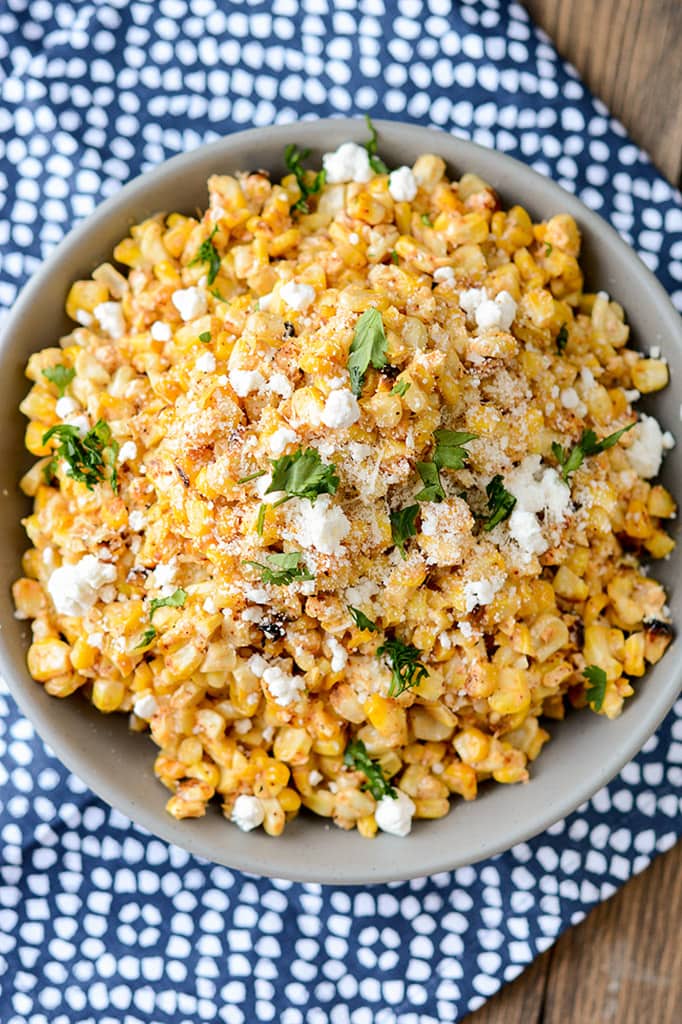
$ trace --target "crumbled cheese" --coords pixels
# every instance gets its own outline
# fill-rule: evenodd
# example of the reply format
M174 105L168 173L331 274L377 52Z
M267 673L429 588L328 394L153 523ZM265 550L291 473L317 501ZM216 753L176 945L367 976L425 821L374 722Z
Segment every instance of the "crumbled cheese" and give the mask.
M351 232L349 236L349 242L353 245L357 245L360 240L360 236L355 232Z
M150 331L152 339L157 341L164 342L170 341L172 334L170 325L167 324L162 321L156 320L151 326Z
M473 318L477 309L480 304L488 299L488 296L485 288L470 288L462 291L459 296L459 303L460 307L469 317Z
M299 500L295 527L298 538L303 545L311 545L324 554L340 554L343 549L342 543L349 533L351 528L348 519L340 507L332 505L332 497L327 494L321 494L314 503Z
M515 507L508 521L509 534L526 556L530 557L534 554L542 554L549 548L549 541L544 537L539 519L536 515L521 508Z
M431 766L431 770L433 774L438 775L442 774L444 771L444 765L440 762L436 762Z
M348 428L360 418L360 408L356 398L349 389L342 388L331 392L327 397L322 415L322 423L331 428Z
M525 457L519 466L505 479L505 485L517 501L508 522L509 534L527 558L544 553L550 545L537 514L542 512L547 526L562 522L571 509L570 489L553 468L543 468L539 454Z
M416 806L410 797L400 789L395 789L397 797L383 796L378 803L374 813L376 823L382 831L401 837L405 837L411 832L412 820L416 810Z
M242 735L247 733L251 730L252 726L252 722L250 718L235 720L234 727L235 732Z
M110 563L101 562L92 554L83 557L78 563L64 565L53 571L47 584L47 588L58 614L70 616L84 615L96 602L100 589L115 580L117 574L116 567Z
M277 457L281 455L288 445L298 442L299 438L297 433L292 429L285 427L280 427L269 437L269 445L271 453Z
M660 346L656 345L651 347L648 351L649 358L655 359L659 359L661 355L661 350Z
M270 595L264 588L260 588L248 586L244 588L244 596L249 600L256 604L262 605L266 605L270 603Z
M515 301L509 292L502 291L492 300L485 299L477 307L474 315L478 327L482 330L490 329L508 331L515 319L517 307Z
M418 188L417 182L411 168L406 166L402 166L390 172L389 179L389 191L393 199L398 202L404 201L411 202L417 194Z
M475 580L465 583L464 588L465 605L467 614L477 607L490 604L493 599L504 583L505 577L500 574L494 574L488 579Z
M245 794L240 794L237 798L232 809L231 820L243 831L248 832L262 825L265 815L263 804L260 799L254 796Z
M88 312L80 308L75 311L75 320L81 325L86 327L90 327L93 322L93 316Z
M77 411L80 407L79 403L71 397L65 395L56 401L55 412L58 417L63 420Z
M288 378L281 372L277 372L271 375L267 383L267 389L272 393L277 394L284 398L290 397L293 391L292 385Z
M128 461L132 461L137 458L138 451L136 443L133 441L126 441L121 447L118 454L117 461L120 465Z
M470 639L473 637L474 631L472 624L466 620L464 620L457 623L458 628L459 630L465 638Z
M645 479L655 477L660 471L664 450L673 446L675 442L673 436L669 432L663 433L658 422L654 417L642 414L641 419L630 435L634 437L633 443L626 450L626 454L631 465L638 474Z
M312 769L309 773L308 780L311 786L317 786L323 779L323 775L316 769Z
M446 281L454 280L454 269L450 266L444 266L435 269L433 275L432 274L434 280L439 283Z
M269 665L267 661L259 654L255 654L250 657L247 663L249 670L258 678L262 678L265 671L268 669Z
M158 703L155 697L149 693L137 696L133 705L133 711L138 718L148 721L151 720L158 710Z
M187 322L204 315L207 311L207 299L205 293L199 288L195 286L191 286L185 289L179 289L173 292L171 296L171 300L178 311L183 321Z
M271 307L276 298L275 292L270 292L260 297L256 304L259 311L268 311Z
M344 646L334 637L327 636L327 645L331 653L331 670L336 673L342 671L346 666L348 659L348 655Z
M364 147L352 142L345 142L336 151L324 154L323 159L323 165L327 185L354 181L363 183L369 181L373 175L367 151Z
M291 308L298 311L304 311L312 304L315 298L315 289L310 285L289 281L280 288L280 295L284 302Z
M303 677L291 675L282 670L281 667L275 665L267 668L262 674L262 678L275 702L280 706L285 707L296 701L305 688Z
M131 530L138 532L144 528L146 524L146 519L144 513L140 510L134 510L129 513L129 525Z
M220 220L226 216L226 211L222 206L218 205L211 208L211 219L214 223Z
M260 389L265 383L263 376L257 371L234 369L229 371L229 381L232 388L239 397L246 397L251 393Z
M630 403L636 402L640 399L641 395L638 389L625 389L624 393L626 400Z
M104 635L102 632L92 632L86 637L86 641L88 645L97 649L101 650L103 645Z
M572 387L568 387L561 391L560 401L563 407L570 410L576 409L576 408L580 403L580 399L576 390Z
M452 646L452 640L450 636L447 631L444 631L439 634L438 639L441 646L445 650L449 650Z
M204 601L202 606L203 610L210 614L214 614L218 611L217 607L213 598L209 594Z
M87 415L82 414L80 415L70 415L66 421L71 426L75 427L81 437L83 437L90 429L90 421Z
M125 332L125 324L122 311L122 307L120 302L107 301L99 304L94 308L94 313L102 329L106 333L113 339L119 339Z
M216 368L216 359L212 352L205 352L196 360L195 367L198 371L205 373L213 373Z
M152 584L156 587L162 587L171 585L174 582L177 570L177 566L172 562L170 563L160 563L156 566L151 575Z
M366 604L379 592L379 586L371 579L366 577L358 580L353 586L349 586L345 592L346 601L350 604L358 607Z
M595 384L595 379L591 370L587 367L582 367L581 372L581 380L583 387L587 390L591 390Z

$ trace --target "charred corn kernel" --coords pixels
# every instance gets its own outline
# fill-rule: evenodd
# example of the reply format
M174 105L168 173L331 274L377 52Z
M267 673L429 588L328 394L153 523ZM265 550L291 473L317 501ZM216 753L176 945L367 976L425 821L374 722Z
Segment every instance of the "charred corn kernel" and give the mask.
M645 654L645 634L642 632L632 633L625 641L624 646L624 653L623 670L627 676L640 676L644 674L645 668L644 656Z
M660 390L668 385L669 377L668 364L662 359L639 359L631 368L632 386L644 394Z
M33 678L40 682L46 681L54 677L68 673L71 667L70 658L70 649L69 645L60 640L52 639L45 639L32 644L29 649L27 658L29 671Z
M564 565L559 568L554 578L554 588L557 595L571 601L583 601L587 599L589 593L589 589L586 583L573 571Z
M656 485L650 489L647 501L647 508L650 515L662 518L670 518L676 515L677 508L676 503L669 492L662 485Z
M122 681L99 678L94 681L92 692L92 702L98 710L104 713L116 712L120 708L125 696L125 688Z

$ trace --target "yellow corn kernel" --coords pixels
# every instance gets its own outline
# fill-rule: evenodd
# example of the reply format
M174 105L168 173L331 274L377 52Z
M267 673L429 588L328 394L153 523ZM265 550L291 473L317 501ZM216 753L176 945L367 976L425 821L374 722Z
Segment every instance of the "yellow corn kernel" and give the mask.
M639 539L645 539L651 535L652 531L651 521L645 504L641 501L633 499L629 502L624 519L624 525L625 531L629 536Z
M71 664L75 670L83 670L91 668L95 661L97 654L96 648L92 646L83 638L79 638L75 642L71 650L70 656Z
M495 692L489 696L488 701L491 710L501 715L521 714L529 709L531 699L530 692L525 672L519 669L502 668L499 673L498 686Z
M302 795L302 804L319 816L330 817L334 814L335 797L330 791L318 789L309 795Z
M54 677L68 673L71 668L70 657L70 646L59 639L45 639L33 643L29 648L27 657L29 672L34 679L40 682L44 682Z
M452 760L446 767L440 778L450 791L458 794L468 801L475 799L477 792L477 778L475 769L468 764Z
M94 681L92 692L92 702L97 709L104 713L110 713L118 710L125 697L125 687L123 681L99 678Z
M378 830L377 824L373 814L357 819L356 826L359 833L363 838L374 838Z
M644 674L645 670L645 663L644 659L645 649L645 634L642 632L632 633L625 641L624 646L624 656L623 669L624 673L630 676L640 676Z
M345 743L343 735L340 733L337 737L333 737L329 739L325 739L319 738L314 741L312 750L316 753L324 757L332 757L340 755L345 751Z
M417 797L414 802L415 804L415 817L421 819L436 819L444 817L448 814L450 807L448 798L421 798Z
M587 599L589 592L587 584L569 568L565 564L559 568L555 576L553 583L555 591L559 596L567 600L574 601L582 601Z
M381 735L387 737L406 734L407 721L405 709L392 700L375 693L371 695L364 704L363 709L368 720Z
M16 611L16 617L22 619L34 619L45 613L47 609L47 600L41 585L36 580L23 577L15 582L12 586L12 593Z
M655 530L649 538L644 543L646 550L655 558L659 559L664 558L672 552L676 546L675 540L662 530Z
M610 644L610 632L607 626L599 624L594 624L585 627L584 634L583 654L587 665L595 665L603 669L609 680L616 680L621 674L621 664L611 655Z
M647 508L650 515L662 518L670 518L675 516L677 509L676 503L669 492L662 485L655 485L650 489L647 501Z
M486 759L490 753L491 745L491 738L475 727L468 727L457 734L453 741L453 745L461 760L467 764L472 764Z
M669 372L667 363L660 359L640 359L631 367L632 386L644 394L659 390L667 386L669 379Z
M280 792L278 796L279 803L282 809L288 814L293 814L298 811L301 805L301 797L294 789L287 787Z
M72 672L67 674L56 676L48 680L45 684L45 692L50 696L60 698L71 696L85 682L84 677Z
M38 457L42 457L50 455L52 451L53 442L48 440L46 444L43 443L43 437L47 428L44 424L37 421L31 421L27 426L25 433L25 444L27 449L34 455Z
M171 679L175 681L180 681L188 678L199 669L204 657L204 650L191 642L184 645L174 652L165 656L165 667Z
M278 760L293 765L304 764L308 759L312 745L313 739L305 729L285 726L278 730L273 743L273 753Z
M96 306L108 300L109 296L108 288L103 283L92 280L80 280L73 283L68 294L65 307L67 315L74 321L78 321L77 311L83 311L92 315Z
M409 712L409 718L411 729L417 739L429 741L444 741L451 737L457 722L456 716L446 707L442 705L434 705L430 707L420 706L413 706Z
M199 739L192 736L184 739L179 746L177 756L182 763L189 766L198 763L203 758L203 748Z
M214 790L216 789L220 780L220 770L217 765L203 760L186 766L186 776L201 781Z

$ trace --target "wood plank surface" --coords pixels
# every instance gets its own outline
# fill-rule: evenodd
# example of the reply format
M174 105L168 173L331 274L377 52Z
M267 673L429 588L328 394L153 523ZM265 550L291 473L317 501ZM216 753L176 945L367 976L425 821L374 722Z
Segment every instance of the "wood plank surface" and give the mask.
M673 184L680 184L682 173L682 0L525 0L525 5L532 17L551 37L561 54L575 65L584 81L624 124L635 141L649 153L658 167Z

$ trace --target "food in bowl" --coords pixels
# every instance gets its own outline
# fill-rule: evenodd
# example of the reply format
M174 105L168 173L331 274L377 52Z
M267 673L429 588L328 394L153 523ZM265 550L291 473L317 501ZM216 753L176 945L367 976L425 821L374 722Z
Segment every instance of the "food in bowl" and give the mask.
M576 222L563 213L535 225L521 205L503 211L493 189L471 173L451 182L440 157L424 154L409 168L385 169L373 139L366 148L349 142L325 157L322 170L304 170L305 153L288 148L289 174L275 185L263 171L209 179L209 207L201 218L162 214L136 226L114 251L114 261L74 284L66 303L75 330L28 360L27 448L39 460L21 481L35 508L24 523L32 544L13 592L18 616L33 620L28 669L53 697L82 692L102 713L124 712L159 746L155 773L172 792L167 809L176 818L202 816L215 796L236 825L278 835L303 806L369 838L379 829L405 836L413 819L447 815L452 793L473 800L482 781L522 782L549 735L539 720L560 719L571 704L614 718L647 666L660 658L672 636L663 588L648 575L641 559L665 557L675 546L664 525L676 512L673 498L654 481L671 438L650 415L636 420L632 403L668 384L667 363L631 350L622 309L605 294L584 293Z

